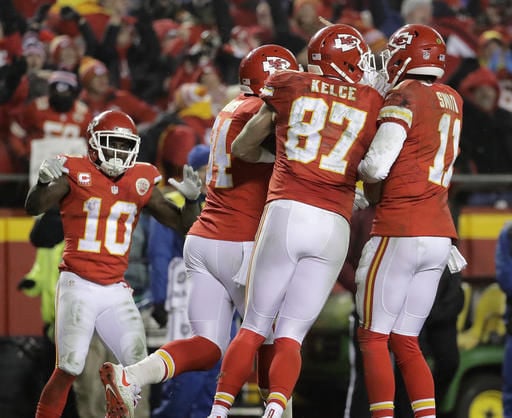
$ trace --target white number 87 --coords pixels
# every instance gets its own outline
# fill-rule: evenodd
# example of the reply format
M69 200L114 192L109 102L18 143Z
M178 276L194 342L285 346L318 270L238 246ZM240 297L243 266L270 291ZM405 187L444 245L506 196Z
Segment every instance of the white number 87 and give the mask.
M346 121L346 128L342 131L338 140L330 152L321 156L318 168L343 175L345 174L347 163L346 157L351 147L358 137L365 124L367 112L355 108L339 102L333 102L330 108L322 98L314 98L302 96L293 103L289 118L289 127L285 148L288 159L297 161L307 164L317 159L322 139L320 132L324 129L328 114L328 122L341 126ZM305 138L304 145L300 145L300 138ZM306 122L306 114L310 116Z

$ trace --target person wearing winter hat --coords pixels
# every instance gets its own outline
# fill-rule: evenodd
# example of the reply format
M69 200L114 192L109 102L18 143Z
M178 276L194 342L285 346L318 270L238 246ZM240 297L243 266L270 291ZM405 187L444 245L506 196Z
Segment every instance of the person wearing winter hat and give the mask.
M418 23L427 25L431 23L433 14L433 5L432 0L404 0L401 5L400 13L403 19L405 24L412 23Z
M20 164L28 168L32 139L51 138L60 138L64 140L70 138L85 138L88 124L92 117L90 110L85 104L77 100L78 88L78 82L74 73L63 71L53 71L48 80L48 94L21 106L18 111L14 113L10 128L9 141L12 149Z
M128 91L115 88L111 83L108 68L102 61L89 57L84 57L78 71L80 82L83 88L80 96L80 100L88 105L94 115L106 110L113 109L119 109L130 115L141 130L141 124L149 124L153 122L157 115L157 110L147 103Z

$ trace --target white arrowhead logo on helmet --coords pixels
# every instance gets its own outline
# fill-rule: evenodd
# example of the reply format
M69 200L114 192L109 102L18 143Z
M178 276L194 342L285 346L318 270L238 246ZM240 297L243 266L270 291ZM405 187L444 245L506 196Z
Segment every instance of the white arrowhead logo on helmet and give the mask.
M408 45L411 45L413 39L413 35L408 32L405 32L401 33L392 39L389 43L390 46L394 47L394 49L406 49Z
M334 41L336 49L340 49L344 52L354 49L361 50L360 43L361 43L360 39L353 35L349 34L338 34Z
M277 70L284 70L289 68L291 64L286 60L280 57L274 56L268 56L264 62L263 60L263 70L272 74L274 72Z

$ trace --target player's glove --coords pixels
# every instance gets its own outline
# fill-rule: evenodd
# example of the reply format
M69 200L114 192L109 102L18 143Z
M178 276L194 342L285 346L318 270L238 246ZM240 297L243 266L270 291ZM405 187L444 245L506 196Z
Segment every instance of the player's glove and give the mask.
M43 161L39 169L38 178L38 182L43 184L47 184L57 179L63 175L63 173L68 173L69 171L64 165L67 157L54 157Z
M385 72L377 71L365 71L361 80L360 83L368 85L372 87L378 91L382 97L386 97L385 96L389 90L390 90L391 86L388 82L387 76Z
M180 183L173 178L168 178L168 183L177 189L188 200L197 200L199 197L201 192L202 182L197 171L196 171L190 166L185 164L183 168L183 179Z
M157 303L152 306L154 307L153 308L151 314L152 318L157 322L160 328L164 328L167 324L168 320L168 313L165 309L164 303Z
M353 211L357 210L364 209L369 206L369 202L368 201L364 195L364 192L359 189L356 188L355 193L355 197L353 205Z

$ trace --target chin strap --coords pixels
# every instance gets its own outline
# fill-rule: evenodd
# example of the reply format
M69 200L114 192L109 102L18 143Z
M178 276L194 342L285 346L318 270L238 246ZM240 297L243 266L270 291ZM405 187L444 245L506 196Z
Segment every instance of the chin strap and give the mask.
M335 69L335 71L339 73L346 81L353 84L354 82L345 72L334 63L330 63L331 67Z
M391 86L395 86L398 81L400 78L400 77L405 71L407 67L411 60L411 57L408 57L404 62L404 63L400 69L397 73L395 77L390 84Z

